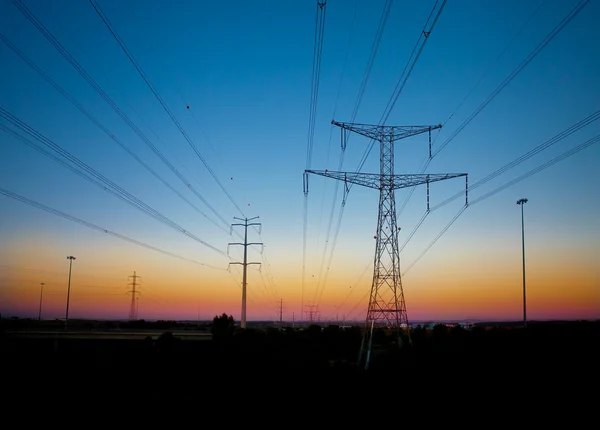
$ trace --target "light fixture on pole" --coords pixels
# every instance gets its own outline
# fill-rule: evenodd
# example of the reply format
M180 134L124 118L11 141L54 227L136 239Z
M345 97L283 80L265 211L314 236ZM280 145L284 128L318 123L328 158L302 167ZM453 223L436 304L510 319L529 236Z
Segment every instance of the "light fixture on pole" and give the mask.
M43 293L43 289L45 284L43 282L39 284L41 285L40 297L39 308L38 317L38 321L41 320L42 304Z
M524 209L524 204L528 202L528 198L520 198L516 203L521 206L522 231L522 264L523 270L522 268L523 274L523 323L525 327L527 325L526 302L526 280L525 257L525 252L524 229L524 214L523 207Z
M70 260L69 274L68 283L68 289L66 307L65 326L65 330L67 330L68 326L69 305L70 297L71 276L72 267L72 263L76 258L73 256L69 256L66 258Z

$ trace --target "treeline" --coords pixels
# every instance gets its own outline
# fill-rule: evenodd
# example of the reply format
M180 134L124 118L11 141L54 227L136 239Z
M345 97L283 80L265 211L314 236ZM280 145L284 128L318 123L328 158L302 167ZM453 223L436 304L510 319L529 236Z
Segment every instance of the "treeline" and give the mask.
M169 320L165 320L147 321L143 319L130 321L90 320L86 320L70 319L68 323L69 330L85 330L90 331L97 330L101 331L122 329L127 330L191 330L206 331L210 330L210 323L194 323ZM10 330L59 330L64 328L65 323L63 319L47 320L40 320L29 318L15 318L2 318L0 324L3 329Z
M590 381L590 375L597 374L597 365L600 361L600 321L531 324L526 327L489 326L466 329L460 326L436 325L432 328L416 327L403 336L400 347L395 333L382 330L374 332L369 369L364 369L364 362L358 362L362 339L362 327L319 326L315 324L305 328L279 327L240 329L232 317L225 314L214 318L210 325L211 337L200 338L180 337L168 328L160 336L152 335L135 340L106 337L39 338L15 337L5 334L0 338L4 369L35 379L42 376L75 378L74 386L60 381L60 386L71 392L75 387L84 391L97 386L128 387L135 383L145 393L161 396L165 393L183 393L180 388L194 386L201 390L231 390L244 381L259 388L275 387L284 382L306 386L309 380L315 385L325 381L336 381L326 386L339 391L339 384L359 383L370 389L411 388L446 390L450 395L456 387L474 389L503 386L508 391L547 384L553 387L568 387L575 383Z
M240 329L232 316L222 314L203 326L169 321L144 322L140 321L121 323L97 322L89 329L132 328L161 330L162 336L151 335L139 340L61 338L45 343L41 340L12 339L8 336L2 336L8 351L12 351L17 363L45 356L50 360L59 355L58 364L66 357L75 357L89 368L96 365L103 368L118 367L124 362L134 359L143 367L151 369L176 365L177 369L198 368L274 371L317 369L357 370L365 366L358 362L362 339L362 327L322 326L315 324L303 328L277 327ZM450 369L454 372L471 372L477 369L510 369L533 372L558 366L580 371L600 361L600 321L575 321L571 322L530 324L526 328L495 325L485 327L477 326L467 329L459 325L450 326L439 323L431 328L419 326L402 335L400 343L394 331L376 330L373 335L369 369L374 372L405 369L432 374ZM206 340L181 339L174 332L186 329L212 332L212 339ZM35 328L36 320L3 319L1 329ZM59 327L65 322L57 321Z
M479 366L536 370L547 365L571 365L584 367L600 360L600 321L576 321L572 322L530 324L526 327L488 326L477 326L467 329L457 324L453 326L438 324L431 329L419 326L402 335L400 344L394 331L378 330L373 333L371 368L383 370L409 368L433 371L450 367L456 370L472 369ZM292 328L242 331L215 319L212 330L215 343L220 347L224 357L245 362L266 362L276 367L341 367L352 368L356 366L362 338L362 330L359 326L344 330L333 324L325 327L313 325L301 331Z

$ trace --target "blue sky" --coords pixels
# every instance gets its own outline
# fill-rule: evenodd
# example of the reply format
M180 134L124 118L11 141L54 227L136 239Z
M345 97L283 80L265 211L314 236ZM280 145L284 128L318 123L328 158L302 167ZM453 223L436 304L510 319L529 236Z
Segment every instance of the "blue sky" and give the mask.
M305 170L316 10L316 1L97 1L100 7L223 186L244 214L239 212L185 140L109 32L89 1L22 1L129 118L227 222L236 222L232 217L260 217L265 253L251 256L268 266L260 276L269 277L271 292L254 298L262 304L260 316L277 314L276 301L291 296L286 313L300 313L296 280L302 275L304 203L302 175ZM4 44L0 42L0 106L152 207L208 243L226 252L228 242L238 241L213 214L144 143L9 0L0 3L0 27L2 34L147 164L222 228L215 226L156 179ZM444 273L446 263L468 272L482 258L501 261L504 255L513 256L499 270L520 274L520 212L515 200L525 196L529 259L542 271L548 266L570 272L567 256L574 254L598 285L599 217L600 145L595 145L469 208L406 276L406 289L434 282L444 289L443 281L429 277L433 272ZM448 1L386 125L443 124L441 131L433 133L434 148L441 146L579 2L575 1ZM595 18L600 15L600 2L593 0L430 162L427 173L467 173L472 184L600 109L600 33ZM227 268L228 259L160 223L0 131L0 187L140 241L209 264ZM326 3L324 38L311 168L335 170L340 156L339 131L329 122L350 120L385 1L331 0ZM0 195L0 255L7 264L33 270L43 265L66 271L66 255L78 253L80 266L122 279L149 260L137 248ZM355 122L377 124L435 2L397 2L393 4ZM372 260L378 197L376 190L351 188L330 267L329 283L351 284ZM323 275L322 262L328 260L340 208L341 187L334 201L334 180L310 176L307 223L308 277ZM598 134L600 124L595 122L470 193L472 200ZM459 199L430 214L402 252L403 266L410 264L465 204ZM417 173L428 152L426 134L396 143L396 173ZM418 187L399 217L402 244L425 211L425 189ZM343 170L355 171L369 140L353 134L345 151ZM464 181L457 179L431 185L432 206L462 189ZM376 173L380 162L374 149L362 171ZM224 287L237 292L241 276L224 274ZM3 288L14 288L14 274L5 268ZM168 257L160 257L163 271L176 271ZM360 281L362 289L369 287L369 273ZM316 285L306 285L306 297L311 297ZM399 207L408 192L397 193ZM240 258L240 249L232 249L231 257ZM177 313L167 304L167 315Z

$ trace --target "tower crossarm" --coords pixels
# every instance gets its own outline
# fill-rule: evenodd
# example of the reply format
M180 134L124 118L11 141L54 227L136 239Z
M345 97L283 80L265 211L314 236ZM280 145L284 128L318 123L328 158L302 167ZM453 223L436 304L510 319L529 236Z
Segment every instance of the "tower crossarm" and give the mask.
M332 124L346 130L348 130L381 142L382 139L390 139L394 141L431 131L442 127L442 124L434 125L391 126L353 123L343 123L332 120Z
M388 175L365 173L345 172L322 170L306 170L306 172L339 180L346 183L350 183L376 189L380 189L384 187L394 189L406 188L439 181L465 176L468 174L464 173L432 174L400 174Z

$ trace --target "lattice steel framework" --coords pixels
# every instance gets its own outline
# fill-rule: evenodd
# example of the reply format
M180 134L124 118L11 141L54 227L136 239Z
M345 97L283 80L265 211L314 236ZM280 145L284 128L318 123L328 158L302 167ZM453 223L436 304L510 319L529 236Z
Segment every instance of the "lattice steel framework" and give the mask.
M137 275L134 270L134 275L128 277L132 279L132 282L128 284L133 288L128 292L131 293L131 299L129 315L129 320L132 321L136 320L138 317L137 306L137 295L140 291L135 289L140 285L138 281L141 277Z
M468 175L464 173L442 174L394 174L394 142L401 139L429 132L429 152L431 157L431 131L442 126L383 126L332 121L333 124L341 128L341 146L345 149L348 132L354 132L379 142L380 150L380 173L376 174L369 173L305 170L305 194L308 187L307 173L324 176L343 181L345 185L344 201L349 188L348 183L378 189L380 193L373 278L359 358L359 365L368 368L372 351L374 330L381 328L390 329L396 333L401 344L401 332L406 330L410 342L410 333L401 278L395 198L395 189L427 184L427 203L429 211L429 183Z

